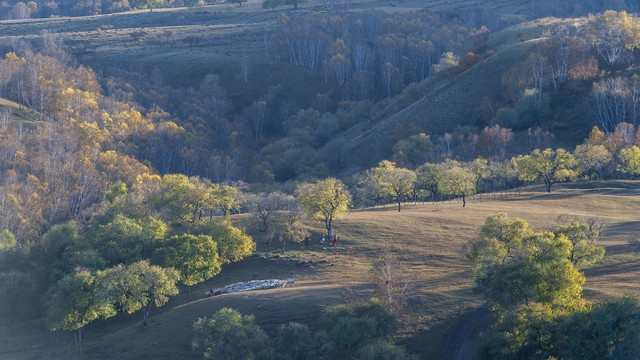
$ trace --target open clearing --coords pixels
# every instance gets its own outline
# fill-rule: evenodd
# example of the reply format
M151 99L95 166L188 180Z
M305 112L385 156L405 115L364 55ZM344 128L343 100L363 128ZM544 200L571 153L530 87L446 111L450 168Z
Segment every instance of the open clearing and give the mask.
M372 294L367 282L367 273L373 261L385 251L393 252L411 272L413 287L410 297L410 311L412 315L397 341L424 359L439 359L445 355L447 336L467 316L484 304L482 296L474 292L470 267L464 257L464 246L475 237L487 216L499 212L524 218L538 231L554 227L559 216L598 217L607 222L598 242L608 250L604 262L584 271L586 275L585 294L590 301L630 293L637 293L640 288L640 247L637 242L640 224L636 210L640 207L640 182L611 182L569 184L550 194L530 190L517 197L495 198L491 195L476 196L464 209L458 201L408 205L399 213L391 207L352 211L334 226L340 239L338 248L320 245L319 238L322 228L318 222L314 223L312 243L298 245L284 255L266 253L260 239L258 252L242 262L225 266L222 274L210 281L193 287L190 300L185 290L168 305L152 314L149 326L142 332L139 327L139 314L124 316L91 327L87 332L86 357L93 359L153 359L164 358L181 359L194 357L190 347L191 325L197 318L209 315L224 306L236 308L244 313L252 313L267 332L273 333L280 324L292 321L302 322L314 327L319 326L319 314L323 308L349 300L354 294L362 299ZM200 298L208 288L251 279L286 278L294 276L299 279L295 287L249 293L229 294L207 299ZM50 353L53 359L66 355L72 338L59 335L57 347L53 347ZM41 359L42 349L11 353L11 359ZM245 221L241 216L236 221Z

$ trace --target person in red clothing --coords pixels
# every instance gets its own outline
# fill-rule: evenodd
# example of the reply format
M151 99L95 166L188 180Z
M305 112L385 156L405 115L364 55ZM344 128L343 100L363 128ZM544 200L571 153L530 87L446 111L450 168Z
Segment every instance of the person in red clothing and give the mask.
M337 239L338 241L337 235L334 235L333 240L333 246L337 246Z

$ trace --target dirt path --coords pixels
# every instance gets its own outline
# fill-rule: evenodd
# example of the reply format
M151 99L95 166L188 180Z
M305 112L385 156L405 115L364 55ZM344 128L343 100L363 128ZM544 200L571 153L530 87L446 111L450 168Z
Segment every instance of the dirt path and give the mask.
M441 360L474 360L478 359L479 337L479 331L483 325L487 322L491 313L486 307L480 307L472 312L460 322L456 328L447 336L445 352Z

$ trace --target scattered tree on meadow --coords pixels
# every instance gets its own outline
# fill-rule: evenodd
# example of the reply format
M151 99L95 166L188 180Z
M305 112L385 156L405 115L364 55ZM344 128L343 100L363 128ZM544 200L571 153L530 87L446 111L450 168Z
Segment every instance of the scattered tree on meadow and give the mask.
M599 230L591 229L588 224L579 222L573 222L569 224L558 228L554 232L556 237L563 235L571 242L572 247L571 247L569 259L575 267L581 267L588 266L598 262L603 259L605 252L604 248L597 246L596 242L599 235Z
M329 178L313 184L306 184L299 187L296 191L296 195L304 212L311 218L318 218L324 220L326 228L329 234L333 234L332 227L332 221L344 215L347 211L351 203L351 196L342 182L334 178Z
M457 196L461 196L463 201L463 207L466 207L466 197L475 194L477 190L476 186L477 182L475 174L471 171L452 161L449 166L446 166L441 176L440 181L438 184L438 188L441 193Z
M257 224L257 230L265 234L269 232L273 224L278 220L278 216L277 212L290 210L296 207L295 200L293 196L285 194L278 191L267 194L262 193L252 196L249 200L250 211L252 215L254 223ZM271 251L271 236L265 236L268 251Z
M279 240L282 244L282 253L285 253L286 249L286 245L288 242L301 243L304 239L309 237L310 233L304 223L304 214L296 208L290 211L282 212L277 215L275 220L265 235L268 243L272 240Z
M416 169L416 187L429 191L432 199L435 203L436 197L439 193L439 190L438 186L441 180L441 177L444 171L444 167L440 164L425 163Z
M540 178L545 184L547 190L550 194L552 185L558 182L567 180L575 175L574 167L575 159L572 154L567 152L563 149L557 149L556 151L549 149L542 151L536 149L531 154L517 157L517 162L521 180L530 181L534 181Z
M401 203L403 199L406 199L414 188L416 180L416 174L412 171L408 169L394 167L396 163L384 160L380 162L378 167L373 168L367 172L374 181L378 181L378 184L383 194L388 196L396 202L398 207L398 213L401 209Z

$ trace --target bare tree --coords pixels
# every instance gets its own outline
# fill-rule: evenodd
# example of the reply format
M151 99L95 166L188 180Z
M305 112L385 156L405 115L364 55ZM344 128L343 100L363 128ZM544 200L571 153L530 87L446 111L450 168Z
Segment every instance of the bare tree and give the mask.
M542 100L542 93L543 87L548 77L548 73L549 63L548 59L539 53L536 52L529 55L527 62L533 82L534 87L538 92L538 100Z
M603 131L607 133L613 132L617 125L622 122L626 121L629 110L631 93L628 82L625 78L618 77L616 78L608 78L602 81L593 84L592 93L595 101L594 112L595 116Z
M396 257L389 253L385 253L382 258L378 259L374 264L370 274L370 281L374 288L375 295L387 309L389 312L397 314L402 312L406 306L406 297L409 290L410 283L410 279L401 263Z
M0 130L5 130L8 126L12 113L12 112L10 108L11 107L5 106L0 109Z
M249 60L247 55L244 55L241 61L241 69L242 79L244 83L248 83L249 67Z

